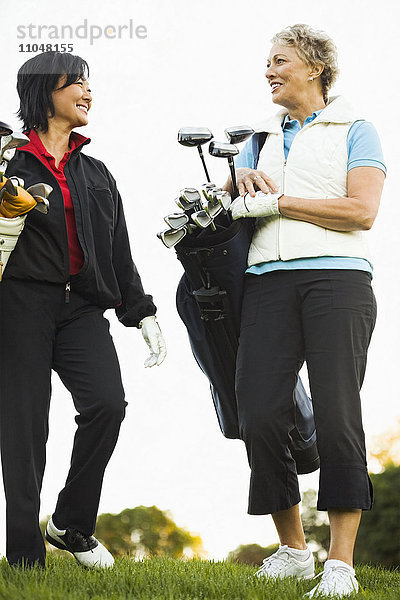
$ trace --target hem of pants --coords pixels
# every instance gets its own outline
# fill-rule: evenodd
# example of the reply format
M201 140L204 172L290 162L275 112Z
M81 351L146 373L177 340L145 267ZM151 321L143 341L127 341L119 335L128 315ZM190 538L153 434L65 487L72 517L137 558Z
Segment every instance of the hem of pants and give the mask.
M276 503L272 505L271 503L259 504L249 504L248 511L248 515L266 515L273 514L280 511L287 510L300 503L301 499L300 494L292 500L288 500L285 502Z
M371 510L373 503L373 486L368 474L366 466L322 466L320 473L320 480L317 510L325 511L329 509L342 508L352 509Z
M30 559L25 557L21 557L16 559L12 559L7 557L7 561L10 566L11 567L23 569L40 568L45 569L46 567L45 560L45 556L42 558Z

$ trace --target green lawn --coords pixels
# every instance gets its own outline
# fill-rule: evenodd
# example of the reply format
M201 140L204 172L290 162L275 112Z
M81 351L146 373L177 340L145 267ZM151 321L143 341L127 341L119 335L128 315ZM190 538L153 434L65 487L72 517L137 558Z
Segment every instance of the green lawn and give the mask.
M155 600L226 600L244 599L259 600L293 600L298 599L313 586L312 582L301 583L291 580L274 583L259 580L254 577L255 569L247 566L228 563L197 560L183 561L164 558L154 558L136 562L126 558L117 560L114 568L110 571L88 571L77 565L72 557L61 557L49 554L47 569L32 569L24 570L9 567L5 559L0 562L0 599L15 600L118 600L122 599ZM400 600L400 572L365 567L358 569L358 578L365 591L358 593L357 598L375 600Z

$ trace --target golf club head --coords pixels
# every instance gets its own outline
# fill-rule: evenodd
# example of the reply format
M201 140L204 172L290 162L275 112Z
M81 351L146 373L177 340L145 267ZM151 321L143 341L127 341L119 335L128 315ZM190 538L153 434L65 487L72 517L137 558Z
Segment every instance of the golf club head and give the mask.
M26 135L20 132L12 132L10 135L2 137L1 142L1 157L5 151L16 148L24 146L28 144L30 140Z
M184 210L189 210L195 207L201 207L201 194L197 189L193 188L184 188L180 193L179 199L180 203L184 208Z
M225 133L230 144L237 144L242 142L246 140L254 134L254 130L250 127L242 126L233 126L235 127L226 128Z
M26 191L30 193L33 196L39 196L45 199L47 199L50 194L53 190L52 186L49 185L44 183L38 183L28 187Z
M185 228L183 228L176 230L170 229L157 233L157 236L163 243L167 248L171 248L181 241L187 232Z
M207 212L203 209L192 214L191 217L194 223L199 227L203 229L204 229L211 225L213 221L213 220Z
M48 214L49 210L49 201L45 198L38 196L34 196L35 201L36 199L37 204L34 209L43 214Z
M216 184L212 183L207 183L203 185L202 186L201 191L206 200L209 201L212 199L212 191L220 188L217 188Z
M231 196L230 193L224 190L216 190L213 194L213 203L217 203L221 206L224 211L228 210L232 202Z
M9 136L11 133L12 135L12 129L9 125L5 123L0 121L0 136Z
M213 219L221 213L223 209L221 205L212 203L213 202L208 202L206 207L204 209L207 214Z
M176 197L178 198L175 198L175 202L179 209L185 210L187 209L185 204L182 202L180 197Z
M13 184L16 188L18 186L23 188L24 186L24 179L21 178L16 176L11 176L9 180L10 182L11 180Z
M180 229L185 226L188 222L189 221L189 217L187 214L183 213L173 213L164 217L164 220L167 225L172 229L176 230Z
M17 186L19 185L19 181L17 177L12 177L7 180L3 190L7 191L9 194L13 196L17 196L18 192Z
M208 128L196 127L184 127L178 130L178 142L183 145L187 147L194 147L203 145L208 142L213 138L213 134Z
M239 149L235 145L227 143L211 141L209 147L209 152L212 156L216 157L225 158L230 158L237 155L239 153Z

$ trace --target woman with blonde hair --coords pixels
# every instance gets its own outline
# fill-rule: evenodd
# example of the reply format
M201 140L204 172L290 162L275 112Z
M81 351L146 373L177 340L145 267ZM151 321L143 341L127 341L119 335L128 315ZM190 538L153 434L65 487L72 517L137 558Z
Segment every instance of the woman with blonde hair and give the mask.
M309 594L342 597L359 589L353 566L353 550L362 511L372 507L372 488L367 469L359 392L364 378L368 348L376 317L376 304L371 286L372 266L363 231L371 228L377 213L385 176L385 169L379 139L373 125L363 120L342 96L329 97L328 92L338 76L336 47L324 32L312 30L308 25L294 25L275 35L267 66L266 76L274 102L284 109L255 128L255 133L236 162L239 196L232 205L232 218L257 217L248 257L236 380L239 421L251 469L249 514L272 514L280 541L279 550L265 561L257 575L272 578L291 576L309 579L314 576L313 556L306 544L299 511L300 497L295 463L288 449L288 436L295 416L293 394L300 368L306 361L312 396L321 464L318 509L328 511L331 534L330 550L320 581Z

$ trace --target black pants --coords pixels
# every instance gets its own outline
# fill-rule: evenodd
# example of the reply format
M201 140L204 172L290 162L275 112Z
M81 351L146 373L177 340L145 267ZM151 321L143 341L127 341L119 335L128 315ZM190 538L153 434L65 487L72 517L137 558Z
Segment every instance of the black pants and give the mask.
M7 507L7 557L10 564L32 564L37 561L43 565L45 560L45 547L38 523L40 502L40 493L45 465L45 447L48 435L48 416L51 391L51 369L55 370L72 396L78 415L70 469L65 486L59 495L53 518L58 528L73 527L90 536L94 531L104 471L115 446L126 406L118 361L107 321L103 316L103 310L89 304L72 290L67 304L63 285L6 279L0 285L0 433L2 465Z
M258 276L250 274L246 279L238 359L236 386L241 434L246 446L251 471L249 514L267 514L290 508L300 501L297 475L294 462L288 449L288 434L295 418L293 395L299 371L305 360L307 364L316 425L318 449L321 460L318 509L339 508L371 509L372 487L367 473L365 446L359 391L364 377L368 348L376 317L376 306L369 273L353 270L297 270L293 271L277 271Z

